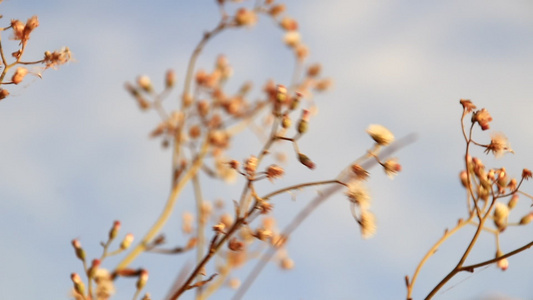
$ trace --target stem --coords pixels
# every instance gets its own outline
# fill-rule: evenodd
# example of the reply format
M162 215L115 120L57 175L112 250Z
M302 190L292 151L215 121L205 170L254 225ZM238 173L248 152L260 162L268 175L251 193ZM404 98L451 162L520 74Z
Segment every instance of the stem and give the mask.
M197 264L200 263L204 255L203 251L205 243L205 223L203 220L203 215L202 211L203 203L203 199L200 185L198 175L195 175L192 180L197 207L198 224L197 229L197 252L196 254ZM200 287L196 289L196 300L202 299L202 290L204 290ZM197 278L197 282L202 281L202 275L198 274Z
M338 191L343 186L339 185L335 185L321 192L302 210L299 213L283 231L282 235L288 238L291 233L296 230L299 225L323 202ZM232 299L236 300L241 299L262 270L270 260L279 248L271 247L269 249L258 262L234 296ZM411 134L407 136L388 147L382 152L382 157L388 156L405 146L411 143L416 139L416 135ZM357 160L361 167L367 170L376 165L376 160L365 160L365 158L361 158ZM343 170L338 177L338 181L343 182L353 179L353 175L346 170Z
M139 254L145 250L148 243L157 235L168 220L177 201L179 195L189 180L196 175L203 163L203 159L207 153L209 142L207 136L204 141L201 149L193 164L181 180L177 184L173 185L171 192L162 213L154 224L138 245L120 262L116 268L118 270L126 268Z
M474 216L474 214L470 214L469 220L459 222L454 228L446 232L431 248L426 254L420 262L417 267L407 288L407 299L412 299L413 287L421 270L423 266L430 257L437 251L441 244L454 234L460 229L470 222Z

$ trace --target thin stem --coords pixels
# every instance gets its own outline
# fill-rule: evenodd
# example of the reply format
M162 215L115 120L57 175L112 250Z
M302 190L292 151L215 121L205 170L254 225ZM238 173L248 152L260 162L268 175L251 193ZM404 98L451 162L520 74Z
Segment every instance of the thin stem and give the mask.
M204 255L205 239L205 223L203 220L203 200L202 193L198 177L198 175L194 175L192 180L196 201L198 221L197 230L197 252L196 254L197 264L200 263ZM204 288L200 287L196 289L196 299L202 299L202 292ZM197 282L202 281L202 275L198 274L197 278Z
M293 231L322 203L339 190L344 185L334 185L321 192L307 205L299 213L283 231L282 236L288 238ZM241 299L262 270L271 259L278 249L274 247L270 247L253 269L232 299L236 300ZM411 143L416 139L416 135L411 134L399 140L382 151L382 157L388 156L407 145ZM357 160L363 169L367 170L376 165L376 160L364 160L364 157ZM345 182L354 179L352 174L348 173L345 169L337 177L339 182Z
M162 213L154 224L138 245L120 262L116 268L118 270L126 268L137 256L145 250L148 244L160 231L166 223L172 213L173 208L175 205L179 195L189 180L196 175L203 163L203 159L207 153L209 146L208 138L206 137L199 153L192 165L185 175L181 178L177 184L173 185L171 192Z
M437 251L441 244L454 234L460 229L470 222L475 215L471 213L469 219L465 221L461 220L453 229L446 231L444 235L435 243L425 255L419 263L412 277L412 278L407 287L407 299L412 299L412 294L414 285L421 270L423 266L432 255Z

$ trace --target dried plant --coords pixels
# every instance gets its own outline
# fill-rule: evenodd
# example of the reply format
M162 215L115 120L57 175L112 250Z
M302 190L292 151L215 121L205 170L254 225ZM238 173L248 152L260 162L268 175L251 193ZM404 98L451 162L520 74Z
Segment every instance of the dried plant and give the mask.
M41 72L49 68L55 68L72 60L72 55L68 47L63 48L52 52L48 51L44 51L44 56L41 60L26 61L22 59L24 54L32 33L39 25L39 21L37 16L33 16L25 22L15 19L11 20L9 26L0 28L0 32L11 32L10 38L17 45L8 45L16 50L9 56L6 55L7 47L2 41L0 36L0 53L1 63L0 84L4 86L0 88L0 101L9 96L9 92L5 85L17 85L21 83L27 75L33 75L42 78ZM32 65L38 66L31 70L26 67Z
M322 76L321 64L308 64L309 52L300 35L298 22L286 13L285 5L269 0L255 2L251 8L249 3L227 5L227 1L219 0L220 20L214 28L204 33L190 57L182 85L178 84L176 72L169 70L164 76L164 87L157 89L148 76L139 76L135 83L126 83L125 87L142 111L155 111L162 120L152 128L150 136L161 140L163 146L172 152L170 192L160 215L137 244L133 246L133 234L126 234L119 245L112 251L112 242L118 239L121 222L114 222L102 247L102 254L91 260L87 256L78 239L71 241L76 257L82 262L84 276L72 272L73 294L74 299L109 299L114 293L114 281L128 276L137 279L132 294L134 299L139 298L148 280L148 270L135 266L135 259L144 252L175 254L196 251L196 260L193 268L183 267L175 284L169 288L168 299L176 299L193 289L198 300L208 298L225 284L237 290L233 299L241 299L266 264L274 262L284 269L292 269L295 263L285 247L295 229L322 203L336 193L344 191L348 206L365 239L373 236L377 229L370 196L365 186L371 167L379 166L392 179L403 169L397 158L390 155L414 140L412 135L398 140L385 126L373 124L368 127L370 148L356 159L347 158L346 167L334 178L274 188L268 193L260 193L267 179L272 185L281 177L290 176L274 154L281 144L289 143L293 149L284 155L311 171L316 164L299 145L299 141L313 131L311 125L315 109L314 94L325 91L331 86L331 80ZM519 190L523 182L533 174L525 168L519 180L510 177L505 168L486 169L479 158L471 158L471 147L482 147L485 152L499 156L512 151L504 134L494 134L487 145L473 140L473 131L477 124L483 130L487 130L492 119L487 110L479 110L468 100L461 100L463 111L461 122L466 145L465 169L460 176L467 193L467 215L441 237L421 260L412 276L406 276L407 299L411 299L415 283L424 264L446 240L460 229L468 225L474 226L476 231L458 263L426 297L431 298L454 276L463 271L473 272L476 268L495 263L503 270L508 266L507 258L529 248L533 242L505 254L500 248L499 237L507 227L527 225L533 219L532 212L522 213L521 219L514 223L508 221L510 212L515 208L520 194L531 197ZM211 71L196 68L196 60L212 38L228 30L254 26L259 17L270 18L283 32L282 40L294 55L295 65L291 82L276 83L271 81L264 83L261 96L254 100L252 84L245 81L237 92L230 91L226 83L232 79L233 69L226 55L218 56ZM322 188L283 230L278 229L274 215L277 196L310 187ZM171 217L178 200L191 201L181 196L184 188L190 185L194 192L195 212L181 212L182 230L187 239L180 245L167 248L162 230ZM474 264L464 264L482 231L494 235L496 241L495 258ZM203 191L214 181L230 183L239 177L244 183L240 195L223 195L213 204L203 198ZM238 136L249 127L263 142L261 147L244 156L236 155L231 151ZM255 267L243 281L231 275L236 268L256 262ZM115 268L105 268L101 265L107 257L124 254L123 258ZM23 30L21 34L21 55L26 44ZM174 93L179 94L177 103L168 103ZM55 64L45 58L41 63L52 68ZM256 122L263 122L270 129L262 130ZM471 128L465 129L468 116ZM147 292L142 299L151 299Z

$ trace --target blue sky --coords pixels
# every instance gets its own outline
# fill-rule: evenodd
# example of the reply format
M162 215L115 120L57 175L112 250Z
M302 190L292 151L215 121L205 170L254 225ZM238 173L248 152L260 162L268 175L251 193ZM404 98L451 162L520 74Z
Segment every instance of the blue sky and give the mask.
M372 144L364 131L370 123L387 125L397 137L416 132L420 139L397 154L404 169L392 182L376 168L368 185L374 199L372 208L378 219L378 234L371 240L362 240L343 195L334 196L310 217L293 236L287 249L295 261L295 270L283 272L273 265L268 266L245 299L395 299L405 297L404 276L412 273L418 261L445 229L466 215L464 193L458 181L464 147L459 125L461 98L470 98L479 107L486 107L494 118L490 130L506 133L516 154L494 160L477 151L489 167L505 166L511 175L519 176L523 167L533 168L533 132L529 123L533 106L533 6L527 1L502 2L492 1L304 1L287 3L288 13L299 21L303 39L311 50L310 62L322 62L324 73L334 79L334 90L315 98L320 113L312 118L309 134L299 144L318 165L314 172L300 169L293 161L285 183L331 178ZM214 1L66 1L6 0L0 6L5 27L13 17L23 20L38 14L41 25L33 34L25 57L39 59L44 51L70 46L76 61L57 70L46 70L42 80L30 78L10 90L12 96L0 102L0 210L2 214L0 221L0 299L67 299L71 272L82 272L69 243L78 237L90 256L100 255L100 244L115 218L122 221L122 231L141 237L159 214L169 189L169 153L147 135L160 121L155 113L141 113L122 86L143 73L161 86L164 72L173 67L182 83L188 58L204 31L216 26L218 14ZM209 43L197 65L209 69L219 53L226 54L234 69L233 88L246 79L253 79L257 92L267 78L288 83L292 72L291 54L281 42L281 32L265 17L255 27L226 32ZM493 265L472 274L462 274L450 282L436 299L527 299L533 297L530 281L533 264L530 250L510 259L510 268L503 273ZM446 243L425 267L415 288L414 299L421 299L455 265L474 230L470 227ZM193 259L191 255L164 258L147 253L136 265L150 268L150 279L146 289L157 299L162 298L183 264ZM295 201L281 196L275 203L281 227L314 195L313 189L299 194ZM501 238L502 249L509 251L530 241L531 227L509 229ZM179 215L193 205L182 200L166 229L170 242L181 243ZM495 250L492 236L483 237L470 262L491 258ZM214 200L221 190L228 199L236 198L241 188L237 185L206 191L206 198ZM117 299L131 299L134 281L119 281ZM261 145L239 141L241 158L257 151ZM529 210L529 200L522 196L519 213L510 217L519 218ZM228 298L232 291L225 289L219 295L220 299ZM477 131L480 141L488 141L488 134ZM112 268L118 260L112 258L105 265ZM12 43L4 33L3 43ZM183 199L192 197L189 189ZM243 277L248 268L238 272ZM532 191L528 183L523 190ZM169 100L177 99L177 92Z

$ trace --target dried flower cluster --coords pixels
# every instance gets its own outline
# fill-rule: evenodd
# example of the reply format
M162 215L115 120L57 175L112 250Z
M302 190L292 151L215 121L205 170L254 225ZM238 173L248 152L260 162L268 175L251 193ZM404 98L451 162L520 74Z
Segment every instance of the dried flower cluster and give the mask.
M505 167L487 168L479 157L472 157L471 148L476 146L482 148L486 154L492 153L495 157L500 157L507 152L514 153L510 147L507 138L502 133L491 133L490 144L483 144L473 139L473 126L478 125L482 131L488 130L492 117L486 108L476 110L476 106L469 100L461 98L460 103L463 107L463 113L461 118L463 135L467 146L465 156L465 170L461 171L459 175L462 186L466 189L468 210L466 218L461 218L453 229L447 230L441 238L426 254L419 264L411 279L406 275L407 299L411 299L414 285L421 269L425 263L438 249L439 245L460 229L467 225L475 226L476 231L456 267L443 279L436 285L426 298L430 299L453 277L460 272L465 271L472 272L477 268L494 263L502 270L508 269L509 265L507 257L520 253L533 245L533 242L514 250L504 253L500 244L501 236L509 227L528 225L533 219L533 214L528 207L526 212L521 212L517 205L519 200L519 193L533 199L533 198L520 190L521 184L532 176L530 169L523 169L521 177L517 178L510 176ZM465 265L466 260L477 242L483 231L494 236L496 248L492 253L496 253L495 258L475 264ZM470 114L470 130L465 129L465 121ZM512 216L514 211L519 214L518 218ZM513 218L517 221L509 221Z
M9 61L0 42L1 71L0 76L0 85L4 85L12 84L17 85L21 83L29 73L40 78L43 71L49 68L55 68L72 60L72 55L68 47L53 52L45 51L44 56L41 60L29 61L23 60L23 56L32 33L40 24L37 16L33 16L25 22L16 19L12 19L9 26L0 28L0 31L7 31L11 30L11 40L19 41L18 48L19 49L10 54L14 61ZM0 101L9 96L9 90L0 86ZM30 70L26 67L31 65L41 66Z
M83 299L106 299L114 293L113 281L121 277L137 277L135 299L146 285L148 273L145 269L129 267L138 255L145 251L173 254L194 250L197 258L195 267L179 285L174 287L169 299L176 299L188 290L196 289L199 298L206 298L224 285L239 289L238 294L245 292L266 261L275 261L281 269L289 270L295 267L295 261L288 255L287 242L293 227L290 223L284 231L276 225L274 198L285 193L311 186L333 185L340 189L348 186L347 194L364 238L372 236L376 232L375 218L370 209L370 197L361 181L368 178L367 168L380 164L390 177L402 169L395 158L382 161L379 156L380 150L393 143L394 137L384 126L372 125L367 131L375 142L367 154L348 167L350 175L329 180L304 183L276 189L261 196L258 191L266 186L271 187L287 174L274 151L280 143L290 143L293 149L293 161L311 170L316 168L316 163L299 146L299 141L312 131L311 120L316 111L313 94L330 88L331 80L321 77L323 67L318 63L308 64L309 50L302 41L298 22L287 14L285 5L271 1L257 2L253 9L243 5L230 14L225 0L218 0L221 16L219 24L212 30L205 33L190 59L183 85L178 84L176 72L169 70L164 76L164 86L157 88L148 76L139 76L134 83L126 83L125 88L143 111L154 110L162 118L149 135L153 138L161 138L163 147L172 150L172 169L171 192L161 216L148 232L109 275L101 266L102 261L109 256L121 253L131 248L134 235L126 234L116 250L108 253L109 244L118 236L120 223L116 222L110 232L101 257L91 266L86 266L85 255L78 240L73 243L77 257L83 262L87 281L86 289L79 275L73 276L74 296ZM217 57L211 69L196 69L195 63L201 51L211 38L230 28L253 27L261 16L271 17L283 32L282 40L294 55L296 64L292 83L278 84L269 79L263 86L261 98L254 95L252 83L245 80L237 91L228 90L227 84L232 78L234 71L227 56L222 54ZM193 187L197 211L182 213L182 234L190 240L186 245L169 249L162 248L166 238L159 234L182 190L188 183ZM234 141L241 131L261 118L266 130L256 132L264 144L257 153L239 157L231 151ZM210 185L201 174L206 174L209 180L218 180L229 183L237 181L244 182L243 194L217 199L213 204L202 196L202 190ZM257 269L243 282L233 274L233 270L257 260ZM61 64L68 55L64 52L46 53L45 62L48 68ZM162 104L177 88L181 88L177 108L169 110ZM294 218L295 224L301 222L304 216ZM258 256L257 248L268 249Z

